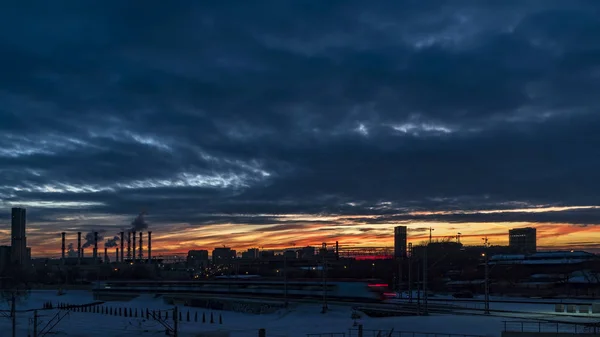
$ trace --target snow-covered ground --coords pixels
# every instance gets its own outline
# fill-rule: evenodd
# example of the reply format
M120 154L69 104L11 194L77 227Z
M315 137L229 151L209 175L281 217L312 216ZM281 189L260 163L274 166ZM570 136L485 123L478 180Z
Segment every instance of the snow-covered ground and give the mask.
M503 296L498 296L490 295L490 300L493 301L527 302L544 302L561 303L565 304L570 303L583 303L600 302L600 299L580 298L537 298L525 297ZM484 300L484 295L480 294L476 295L472 298L461 298L457 299L452 296L452 294L440 293L430 293L429 299L432 300L436 299L441 301L446 300L458 300L466 302L473 301L475 302ZM409 292L403 292L401 296L405 299L409 297ZM417 291L413 291L413 299L416 299L418 295Z
M289 309L266 315L256 315L222 311L213 311L216 324L201 323L201 317L204 312L209 322L211 310L179 307L185 320L180 323L180 336L195 336L204 331L226 331L233 337L257 336L259 328L265 328L268 336L305 336L309 333L347 333L353 327L352 310L350 306L332 305L326 314L322 314L320 304L294 304ZM506 317L465 315L432 315L379 318L361 317L360 320L365 330L406 331L500 336ZM106 336L153 336L164 335L165 328L158 322L151 319L120 317L87 312L70 312L53 330L59 336L79 336L83 337ZM84 304L94 302L92 294L86 291L70 291L61 297L54 291L32 291L31 295L18 303L17 310L38 309L42 307L44 302L78 304ZM165 303L162 298L149 295L144 295L127 302L107 302L105 306L137 309L141 312L146 309L153 310L169 310L173 307ZM17 337L26 336L32 329L31 320L34 312L19 312L17 316ZM46 324L59 310L39 310L40 331ZM10 319L0 317L0 336L9 335L11 324ZM186 316L189 309L192 322L187 322ZM1 309L8 309L8 303L2 303ZM218 317L222 316L223 324L218 324ZM194 316L198 312L198 322L194 322ZM371 336L365 332L365 337Z
M564 304L565 306L570 303L600 303L600 300L562 299L536 299L520 297L512 297L490 296L490 310L495 311L510 311L528 313L545 314L549 314L565 316L571 316L575 315L584 317L591 316L591 307L589 308L590 314L556 313L555 310L555 304ZM484 295L478 295L471 299L456 299L449 295L444 295L436 294L428 298L428 302L432 305L440 305L451 306L457 308L484 310ZM399 304L408 303L407 295L401 299L394 299L388 300L385 302ZM417 301L416 292L413 296L413 304ZM501 301L508 301L509 303Z

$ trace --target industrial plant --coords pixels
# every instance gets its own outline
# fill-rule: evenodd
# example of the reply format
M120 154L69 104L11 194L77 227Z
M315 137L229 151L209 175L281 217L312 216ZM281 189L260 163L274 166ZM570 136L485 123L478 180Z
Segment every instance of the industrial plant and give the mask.
M82 246L82 232L77 232L77 246L76 251L70 250L73 254L68 254L66 245L67 235L66 231L61 233L61 257L60 262L65 265L93 265L103 263L146 263L150 264L153 260L152 255L152 231L147 231L147 243L145 255L144 254L144 231L137 232L133 231L122 231L112 239L107 240L104 244L103 249L103 254L99 254L99 232L93 232L88 235L93 238L87 241ZM91 255L85 256L85 247L93 246ZM127 253L125 255L125 237L127 237L127 245L126 249ZM120 247L114 241L120 241ZM114 247L114 251L108 251Z
M60 258L31 258L31 249L26 246L26 209L13 207L11 214L11 246L0 246L0 269L4 275L14 273L15 267L25 271L29 281L66 286L70 284L89 284L103 280L126 280L137 279L182 281L249 276L270 278L335 279L371 278L381 280L397 291L416 289L426 279L430 291L456 291L483 292L485 287L499 293L514 292L544 296L564 292L590 293L600 289L600 262L595 254L579 251L537 251L535 228L515 228L508 232L508 246L493 245L484 237L480 246L467 246L460 243L460 232L454 237L433 240L431 228L428 240L415 244L409 242L411 230L406 226L394 227L394 247L351 247L339 242L319 244L312 246L272 249L251 248L243 252L224 246L208 250L191 250L187 252L152 255L152 234L141 212L131 223L128 229L123 229L115 235L104 238L101 231L61 233ZM66 242L76 238L76 244Z

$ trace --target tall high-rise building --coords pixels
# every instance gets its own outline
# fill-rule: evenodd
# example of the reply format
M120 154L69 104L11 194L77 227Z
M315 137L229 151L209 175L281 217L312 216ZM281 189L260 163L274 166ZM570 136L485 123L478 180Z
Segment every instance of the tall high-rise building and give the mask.
M28 258L27 246L26 241L26 208L12 208L11 219L11 262L19 265L23 265L27 262Z
M407 226L396 226L394 229L394 258L405 258L407 255Z
M524 228L518 228L509 230L509 247L514 250L518 252L525 253L535 253L537 249L536 240L536 229L531 227Z

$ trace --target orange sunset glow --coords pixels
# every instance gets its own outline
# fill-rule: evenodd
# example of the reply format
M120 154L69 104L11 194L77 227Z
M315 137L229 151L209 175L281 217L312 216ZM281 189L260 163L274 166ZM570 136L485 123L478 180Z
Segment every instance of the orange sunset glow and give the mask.
M431 233L433 240L456 240L459 232L461 244L469 245L482 245L482 237L487 237L491 245L508 245L508 229L534 226L537 230L538 246L542 249L582 249L595 251L596 247L595 237L600 237L600 227L576 225L560 223L502 222L497 223L477 222L446 223L437 221L396 221L392 223L381 223L371 224L359 222L365 219L379 219L374 216L334 216L289 214L285 215L270 215L262 214L279 220L284 219L287 223L259 224L225 223L221 224L195 225L189 223L150 225L153 235L153 251L157 254L181 254L193 249L204 249L211 250L216 247L228 246L240 252L249 248L278 249L308 246L318 246L323 242L332 244L339 240L341 247L393 247L393 227L399 225L408 225L409 241L416 245L429 240L429 228L433 229ZM48 224L32 224L29 228L29 241L36 255L55 257L60 255L60 234L43 232ZM537 213L597 208L592 206L584 207L558 208L553 207L511 210L491 210L476 212L481 214L526 212ZM407 216L426 215L453 214L457 212L410 212ZM75 243L76 237L75 226L72 231L67 230L67 243ZM109 238L119 231L101 227L101 234ZM9 230L1 230L0 234L4 236L7 243ZM84 221L77 217L67 218L71 222ZM98 220L100 216L91 218ZM335 223L328 225L324 222Z

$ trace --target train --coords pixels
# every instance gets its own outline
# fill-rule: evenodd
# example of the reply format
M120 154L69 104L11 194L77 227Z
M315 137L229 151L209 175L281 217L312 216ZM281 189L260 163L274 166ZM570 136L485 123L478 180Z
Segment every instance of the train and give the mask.
M305 299L321 299L325 296L331 300L353 302L379 302L397 295L388 290L388 285L378 280L340 280L322 281L293 279L286 281L255 278L247 278L245 279L228 279L181 281L108 281L96 282L93 289L94 293L141 293L164 294L178 294L208 296L212 295L227 296L273 298Z

